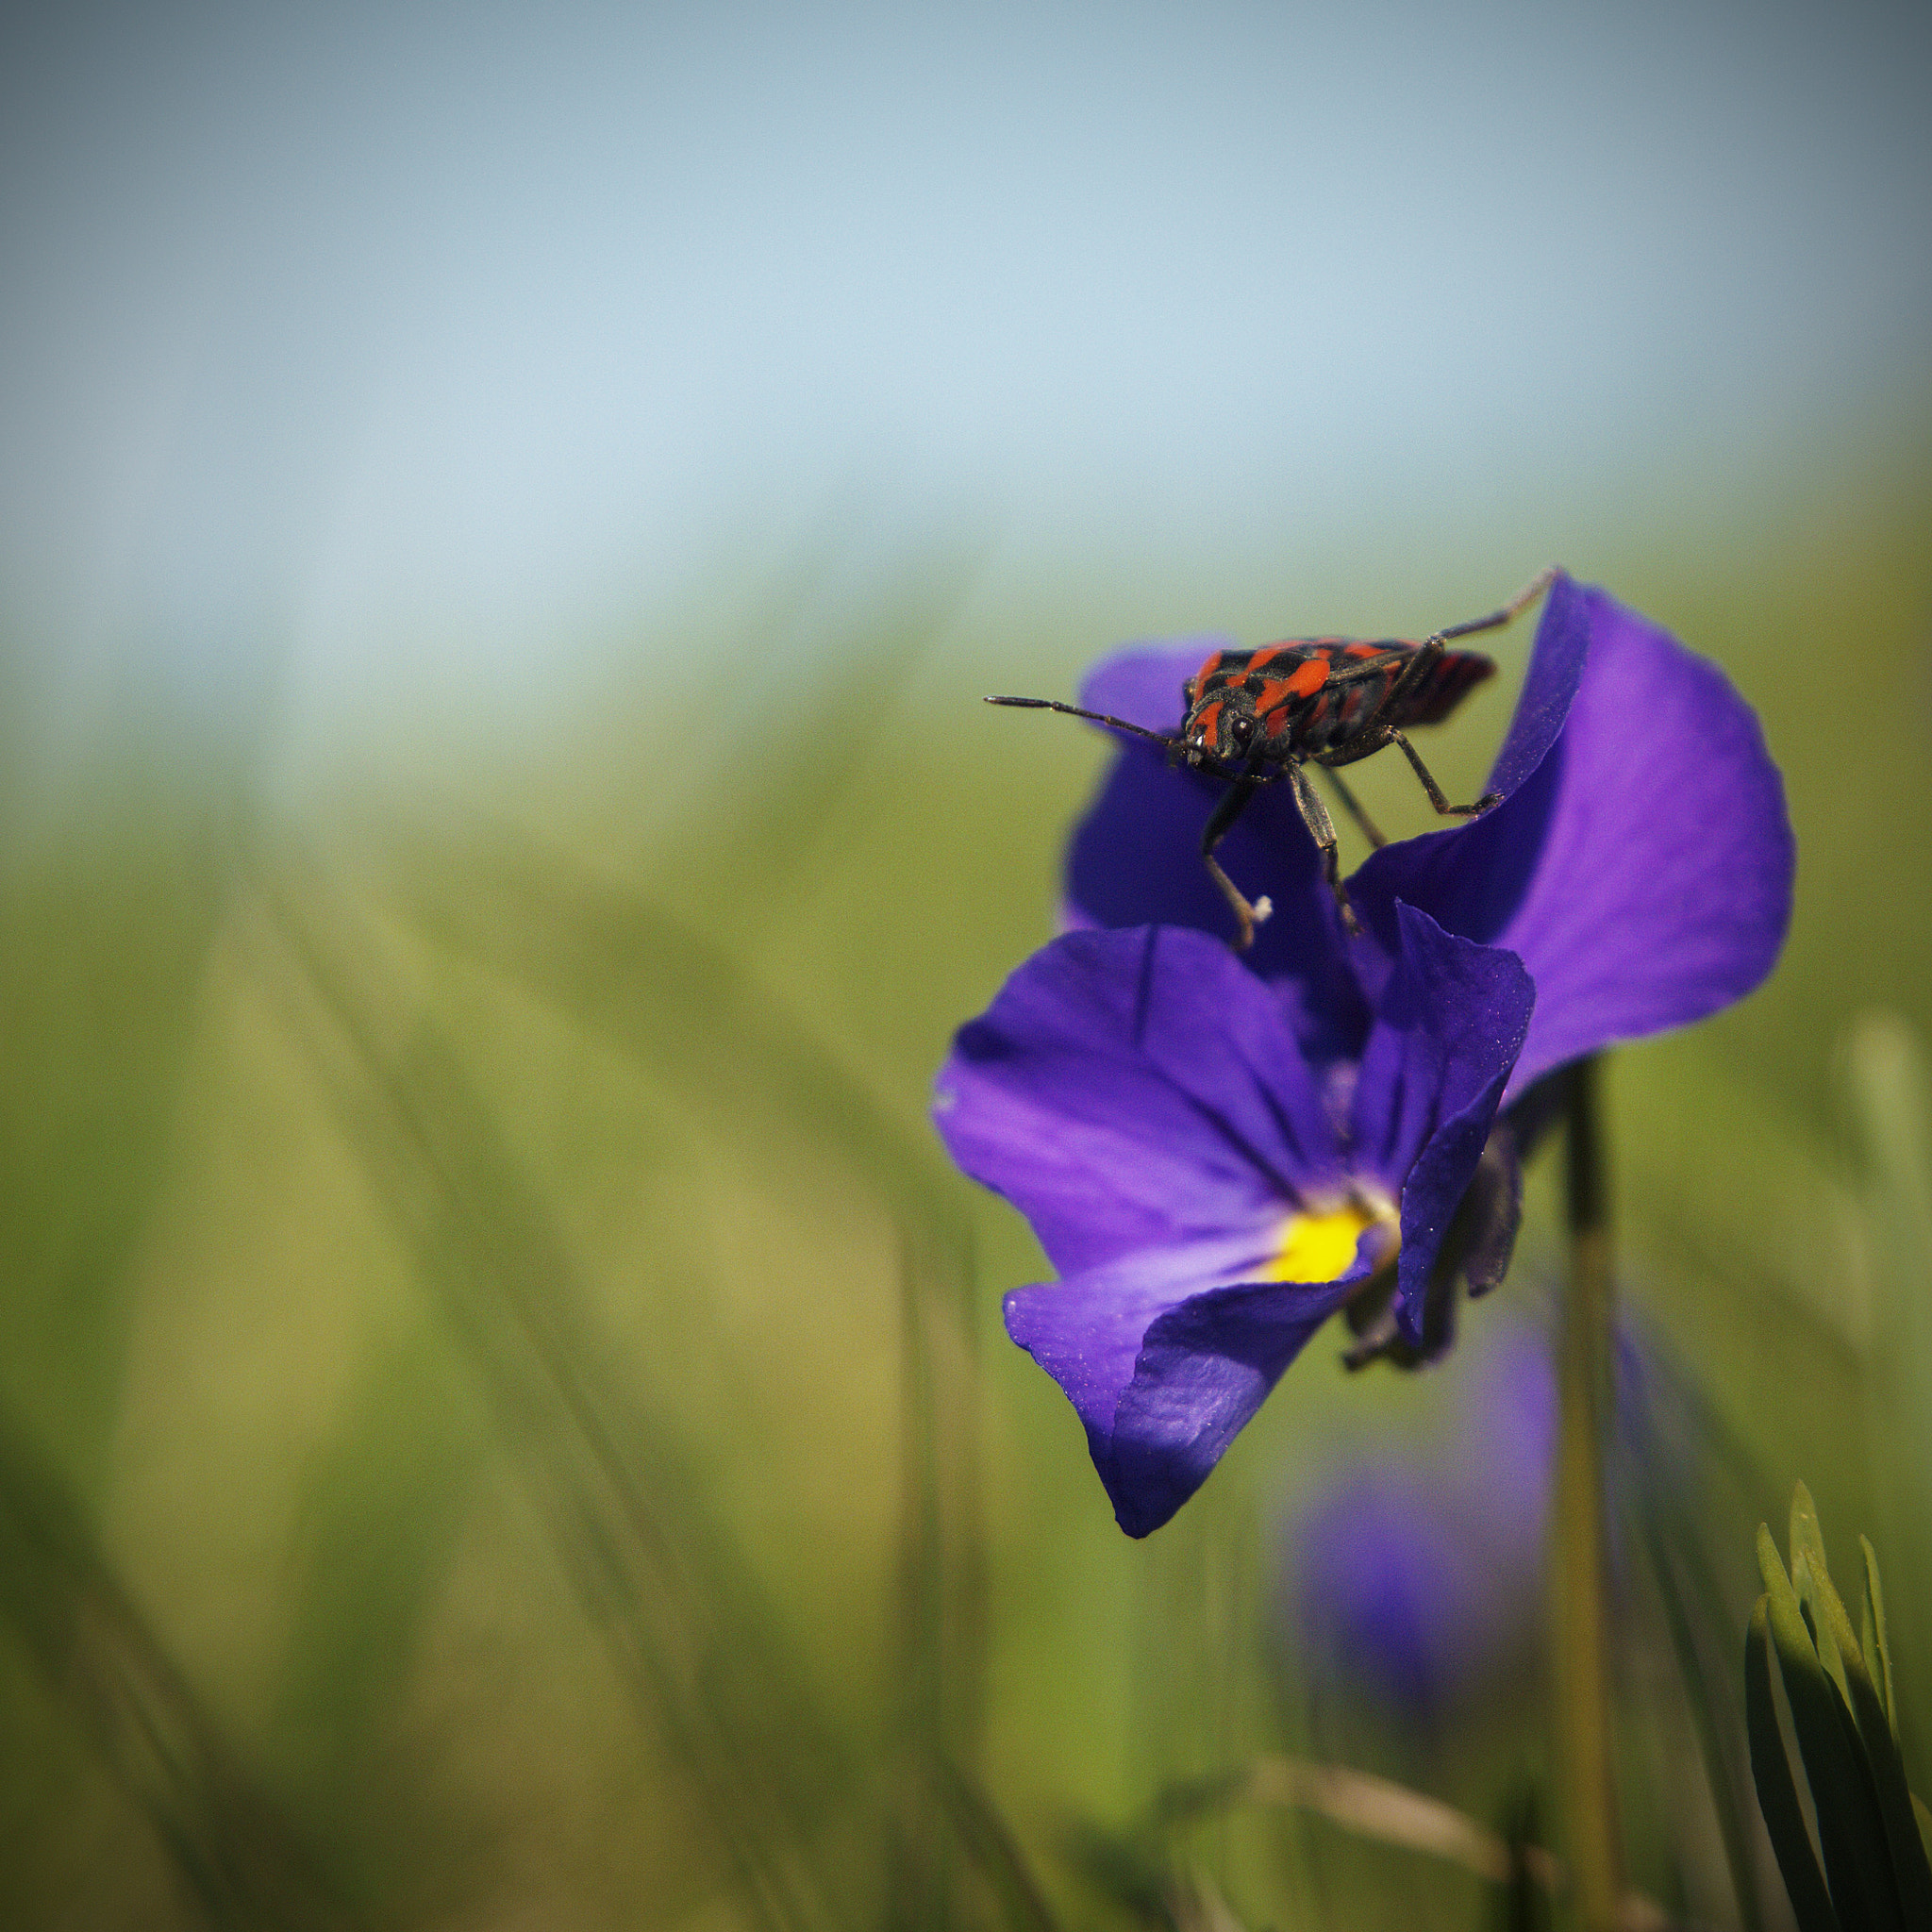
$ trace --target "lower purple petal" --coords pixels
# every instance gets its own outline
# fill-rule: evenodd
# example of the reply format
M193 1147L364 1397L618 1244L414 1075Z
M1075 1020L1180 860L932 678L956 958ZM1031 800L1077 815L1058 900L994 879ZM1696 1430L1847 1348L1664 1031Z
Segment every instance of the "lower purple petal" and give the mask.
M1275 998L1219 943L1192 930L1152 928L1067 933L1017 968L984 1016L961 1029L940 1082L939 1129L958 1165L1022 1208L1057 1268L1069 1274L1142 1249L1252 1225L1302 1198L1336 1191L1342 1174L1339 1133Z
M1191 1495L1308 1339L1370 1274L1387 1242L1380 1229L1363 1235L1353 1267L1336 1282L1307 1285L1266 1282L1210 1286L1216 1274L1241 1272L1241 1242L1151 1251L1053 1284L1016 1291L1004 1303L1008 1332L1061 1385L1086 1427L1091 1457L1123 1530L1139 1538L1160 1526ZM1248 1267L1259 1258L1249 1242Z

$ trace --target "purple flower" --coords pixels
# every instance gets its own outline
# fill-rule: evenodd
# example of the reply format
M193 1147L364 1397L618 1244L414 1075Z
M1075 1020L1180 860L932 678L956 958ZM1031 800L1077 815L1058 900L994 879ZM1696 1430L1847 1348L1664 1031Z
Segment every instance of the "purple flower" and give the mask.
M1529 1647L1541 1613L1544 1536L1557 1424L1557 1393L1547 1348L1539 1332L1520 1322L1506 1325L1473 1385L1460 1393L1451 1429L1427 1454L1401 1462L1351 1463L1317 1487L1285 1526L1294 1643L1310 1687L1336 1679L1369 1690L1411 1721L1426 1721L1460 1688L1488 1679L1500 1664Z
M1559 576L1551 589L1519 708L1490 781L1505 801L1478 822L1377 851L1350 883L1367 931L1348 941L1285 786L1259 793L1221 850L1229 874L1277 908L1247 957L1231 955L1232 918L1199 862L1199 837L1219 788L1129 741L1069 853L1069 932L1019 968L982 1018L962 1029L940 1082L939 1128L961 1168L1022 1208L1061 1278L1007 1297L1008 1328L1070 1395L1123 1528L1145 1535L1187 1500L1315 1328L1351 1300L1374 1349L1422 1360L1446 1346L1456 1279L1480 1292L1506 1270L1517 1222L1516 1157L1497 1108L1573 1057L1709 1013L1756 986L1774 959L1789 916L1793 851L1779 782L1750 712L1721 674L1607 596ZM1081 702L1160 731L1178 722L1181 683L1211 643L1108 659L1088 681Z
M1540 1640L1558 1410L1555 1366L1545 1324L1499 1309L1472 1374L1457 1388L1445 1429L1404 1453L1350 1453L1309 1485L1282 1524L1283 1638L1300 1653L1302 1677L1313 1690L1338 1678L1424 1724L1460 1692L1491 1693L1500 1675L1527 1662ZM1696 1378L1658 1335L1625 1315L1616 1336L1613 1489L1637 1496L1654 1526L1700 1508L1711 1474L1736 1458L1713 1423ZM1607 1551L1612 1603L1622 1614L1639 1613L1627 1595L1629 1552L1613 1511Z

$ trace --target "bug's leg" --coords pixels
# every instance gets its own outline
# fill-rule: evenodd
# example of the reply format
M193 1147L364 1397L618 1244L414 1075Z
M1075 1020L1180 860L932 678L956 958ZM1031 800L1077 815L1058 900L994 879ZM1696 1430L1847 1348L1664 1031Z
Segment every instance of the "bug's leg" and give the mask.
M1471 817L1488 810L1502 802L1502 793L1488 792L1472 804L1460 806L1452 805L1403 732L1392 726L1382 727L1382 742L1394 742L1403 751L1439 814L1446 816Z
M1436 642L1504 627L1546 590L1558 573L1559 566L1552 565L1541 572L1508 603L1484 617L1453 626L1436 633L1428 641Z
M1546 567L1508 603L1485 616L1438 631L1421 642L1365 724L1364 730L1375 729L1377 718L1401 714L1401 703L1426 678L1434 665L1444 654L1447 641L1504 627L1547 589L1558 572L1558 566ZM1425 778L1424 782L1433 788L1433 781Z
M1337 838L1329 814L1298 761L1288 767L1296 805L1322 855L1325 878L1335 901L1344 929L1352 938L1361 931L1340 875Z
M1236 950L1245 952L1252 946L1255 927L1272 916L1272 904L1265 895L1251 905L1214 858L1214 849L1236 822L1261 780L1254 774L1245 773L1220 798L1204 829L1201 848L1204 864L1234 912L1240 928Z
M1325 778L1372 845L1379 848L1389 841L1367 814L1347 786L1331 768L1323 767Z
M1401 715L1401 708L1410 692L1425 679L1436 663L1445 653L1444 633L1437 633L1416 647L1399 674L1385 691L1374 711L1363 723L1360 735L1365 739L1383 730L1376 721L1387 715Z

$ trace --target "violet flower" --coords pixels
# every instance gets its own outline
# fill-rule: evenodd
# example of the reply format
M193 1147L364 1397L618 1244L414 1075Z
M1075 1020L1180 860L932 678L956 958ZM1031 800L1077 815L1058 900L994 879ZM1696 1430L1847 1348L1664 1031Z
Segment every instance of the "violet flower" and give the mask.
M1474 1380L1458 1395L1451 1429L1425 1453L1398 1461L1353 1459L1316 1485L1284 1524L1286 1640L1311 1688L1336 1682L1365 1689L1411 1724L1426 1724L1460 1690L1491 1683L1498 1671L1534 1648L1542 1606L1545 1533L1557 1427L1557 1391L1546 1341L1533 1325L1517 1320L1493 1337Z
M1295 1651L1310 1689L1337 1681L1365 1690L1407 1720L1424 1724L1461 1693L1489 1694L1501 1675L1528 1662L1541 1641L1559 1400L1550 1336L1542 1324L1499 1309L1470 1376L1457 1389L1446 1429L1401 1454L1351 1455L1311 1482L1281 1523L1283 1641ZM1696 1377L1657 1332L1628 1314L1617 1324L1612 1486L1635 1499L1655 1531L1705 1507L1711 1476L1725 1470L1748 1491L1757 1477L1714 1423ZM1612 1603L1629 1615L1627 1549L1613 1511L1607 1539ZM1728 1643L1729 1624L1708 1636Z
M1447 1346L1457 1280L1480 1293L1507 1269L1519 1207L1513 1144L1497 1110L1571 1058L1713 1012L1756 986L1774 960L1789 918L1793 850L1780 785L1753 716L1720 672L1606 595L1559 576L1551 588L1518 710L1490 780L1505 801L1476 822L1377 851L1349 883L1366 932L1345 940L1312 844L1282 786L1259 793L1222 847L1223 863L1249 894L1269 893L1276 912L1246 957L1228 952L1233 919L1199 862L1199 837L1219 788L1129 740L1069 853L1069 919L1078 925L1018 969L983 1017L961 1029L940 1082L939 1129L958 1164L1024 1211L1061 1279L1008 1295L1007 1325L1072 1399L1124 1530L1146 1535L1191 1495L1313 1331L1346 1303L1371 1351L1424 1360ZM1213 642L1112 658L1089 678L1081 702L1158 731L1177 723L1181 684Z

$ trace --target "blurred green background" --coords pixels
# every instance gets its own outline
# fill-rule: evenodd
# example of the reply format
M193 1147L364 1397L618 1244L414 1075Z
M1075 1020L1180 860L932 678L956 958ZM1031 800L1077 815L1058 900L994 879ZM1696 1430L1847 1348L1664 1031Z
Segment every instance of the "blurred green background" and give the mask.
M1304 1670L1281 1585L1283 1520L1335 1473L1434 1457L1497 1335L1543 1319L1557 1256L1547 1176L1538 1169L1516 1274L1438 1374L1346 1376L1318 1342L1176 1524L1141 1545L1115 1530L1062 1397L998 1332L998 1294L1042 1270L1018 1218L944 1172L924 1116L947 1033L1049 931L1058 843L1104 754L1087 734L984 711L976 689L1023 661L1042 690L1069 689L1083 654L1057 611L1031 636L974 636L956 570L933 567L878 601L834 677L767 650L812 616L810 581L776 575L751 624L694 640L705 662L765 661L768 724L720 774L654 684L618 690L528 767L408 797L354 789L300 813L264 803L242 746L191 762L117 707L58 797L17 798L7 880L5 1886L19 1924L672 1924L1032 1923L1005 1892L1032 1886L1069 1923L1134 1922L1088 1874L1098 1834L1134 1832L1164 1789L1286 1748L1406 1777L1488 1820L1547 1769L1535 1663L1471 1635L1474 1686L1433 1741ZM1609 1098L1629 1300L1708 1397L1681 1468L1700 1544L1742 1632L1754 1524L1805 1474L1840 1536L1869 1530L1888 1561L1914 1760L1924 1777L1926 1518L1926 962L1927 490L1891 471L1748 535L1721 568L1619 551L1579 562L1724 662L1762 712L1802 841L1798 920L1778 975L1735 1013L1615 1057ZM1481 1888L1417 1852L1363 1849L1332 1826L1244 1811L1158 1845L1248 1924L1474 1924ZM1649 1585L1626 1548L1629 1816L1640 1881L1725 1923L1693 1746ZM1473 778L1507 713L1505 691L1439 738L1446 783ZM1362 775L1385 824L1422 828L1399 773ZM1821 729L1820 669L1867 704L1855 730ZM1316 619L1377 629L1378 597ZM930 1790L927 1745L972 1784Z
M1282 1755L1392 1777L1499 1831L1553 1829L1535 1559L1427 1713L1340 1672L1299 1622L1307 1512L1340 1478L1459 1479L1449 1536L1521 1440L1484 1413L1503 1351L1542 1334L1561 1265L1551 1175L1536 1169L1516 1270L1437 1373L1345 1374L1319 1339L1183 1515L1143 1544L1115 1529L1065 1400L1000 1331L999 1295L1043 1271L1023 1224L945 1169L924 1110L948 1036L1054 928L1059 847L1107 754L1080 726L985 710L986 690L1067 693L1093 657L1135 636L1420 633L1485 609L1556 558L1721 661L1762 716L1800 838L1797 920L1769 986L1708 1026L1618 1053L1608 1081L1620 1253L1659 1428L1619 1465L1619 1704L1632 1880L1677 1922L1782 1924L1775 1885L1737 1905L1694 1715L1730 1723L1757 1524L1807 1479L1836 1552L1865 1530L1885 1559L1914 1783L1932 1784L1932 392L1924 375L1923 129L1898 108L1925 41L1915 16L1777 14L1727 70L1724 23L1536 36L1505 9L1462 34L1399 9L1350 38L1235 13L1134 52L1084 14L1035 43L1017 24L651 20L642 37L585 10L565 40L416 12L399 42L360 17L321 50L211 11L170 42L15 20L5 221L36 273L8 297L0 996L0 1920L31 1926L1465 1926L1496 1922L1504 1895L1448 1859L1280 1802ZM1282 129L1190 148L1248 88L1318 121L1406 129L1385 151L1332 150L1242 256L1222 231L1269 201ZM602 261L607 207L657 192L691 264L737 262L742 279L542 282L549 266ZM251 141L292 179L374 100L364 166L262 228L242 188ZM655 101L674 157L578 143L519 202L504 185L585 90L592 131ZM1531 630L1428 753L1452 794L1474 789L1504 727ZM774 98L839 183L786 226L787 142L719 158ZM1476 99L1516 58L1540 85L1438 150L1410 108ZM1427 828L1407 773L1371 764L1358 790L1392 834ZM1080 142L1117 121L1140 171L1107 203ZM998 325L980 364L915 325L955 306ZM1008 156L930 200L928 117L944 152ZM849 326L897 261L923 291L911 309ZM1113 338L1101 319L1192 275L1186 302ZM477 162L423 184L407 124ZM846 179L845 108L883 128ZM1225 293L1250 333L1187 340ZM1415 295L1448 263L1453 318ZM907 251L865 264L873 218Z

